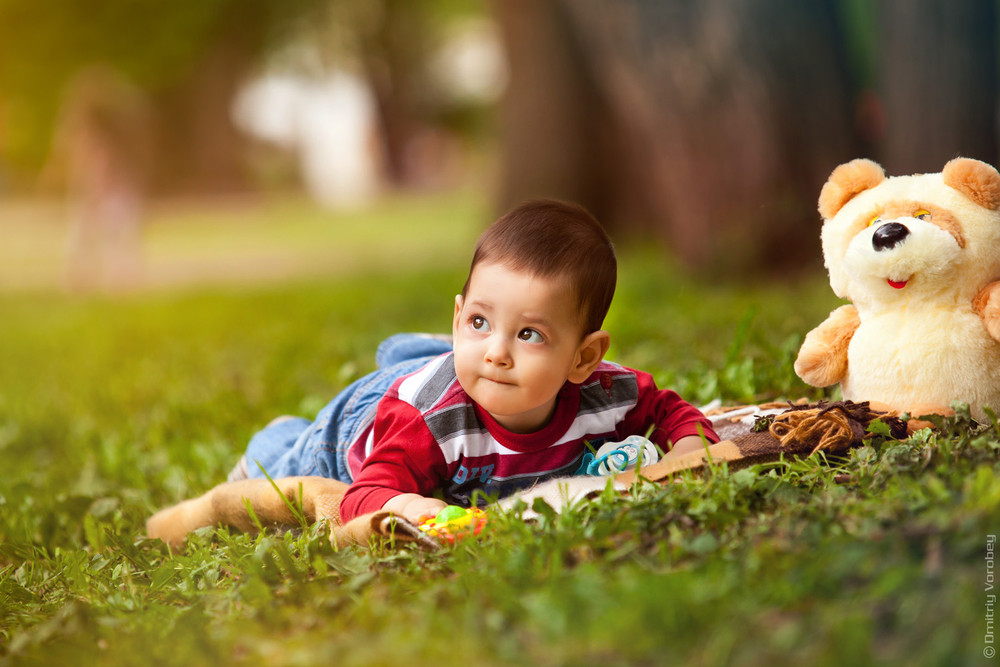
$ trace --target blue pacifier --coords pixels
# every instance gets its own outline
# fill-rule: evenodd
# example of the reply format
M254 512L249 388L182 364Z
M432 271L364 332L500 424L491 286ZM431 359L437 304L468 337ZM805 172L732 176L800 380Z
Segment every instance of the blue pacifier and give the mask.
M632 469L640 465L645 466L656 462L659 458L658 450L652 442L641 436L633 435L622 441L606 442L597 450L596 454L589 451L585 453L580 467L575 474L580 475L606 476L613 475Z

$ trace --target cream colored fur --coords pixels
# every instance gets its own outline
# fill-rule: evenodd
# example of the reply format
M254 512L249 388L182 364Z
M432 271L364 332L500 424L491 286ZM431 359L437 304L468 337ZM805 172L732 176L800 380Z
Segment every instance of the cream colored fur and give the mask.
M867 160L857 160L834 171L821 196L821 212L826 216L821 234L825 261L834 293L852 303L858 319L836 313L805 338L795 369L805 381L816 386L841 385L844 398L855 401L875 401L901 411L937 409L943 412L953 400L969 403L975 415L982 417L984 405L1000 410L1000 287L1000 213L995 208L1000 200L1000 176L992 166L959 157L948 164L942 173L880 178L881 167ZM872 242L878 228L892 221L904 225L910 233L895 245L878 251Z

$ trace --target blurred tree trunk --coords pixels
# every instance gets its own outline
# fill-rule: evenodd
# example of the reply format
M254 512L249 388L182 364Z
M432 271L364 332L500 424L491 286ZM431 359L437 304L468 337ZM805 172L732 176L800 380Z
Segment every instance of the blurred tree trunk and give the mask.
M162 192L180 192L197 194L233 192L245 189L248 185L244 168L244 140L233 123L231 112L232 102L254 63L254 55L237 36L223 37L209 47L201 62L183 81L159 94L160 121L156 137L161 161L155 175L157 189Z
M398 185L405 185L418 179L412 154L414 142L422 128L422 120L426 114L423 108L427 92L422 88L426 81L421 70L426 66L427 28L423 9L411 0L384 0L375 20L367 26L361 37L361 53L367 78L372 85L382 129L387 175L392 182Z
M991 0L881 0L877 6L876 21L879 44L877 63L877 84L888 124L879 157L888 172L894 174L940 171L946 161L958 155L976 158L996 165L998 157L996 135L998 85L996 3Z
M382 0L378 4L367 0L356 0L357 4L354 21L364 72L374 94L381 131L385 175L392 184L399 186L427 186L447 181L446 166L451 148L449 133L443 129L441 115L443 106L440 82L433 71L433 59L443 37L442 20L447 18L447 10L433 2L410 0Z
M544 196L580 202L608 224L616 221L610 214L615 189L609 186L619 165L614 164L608 153L616 138L608 126L609 111L580 43L559 2L532 0L495 0L492 5L506 48L510 78L501 109L501 161L500 208L507 209L525 199Z
M841 40L836 0L704 0L697 3L679 0L527 0L494 3L511 47L511 87L506 106L509 144L504 172L506 200L550 192L575 198L593 210L611 229L654 229L687 264L733 273L751 267L782 269L817 260L819 252L816 200L822 184L835 164L856 156L860 147L853 128L852 89ZM549 50L562 59L558 68L546 63ZM525 100L539 90L544 96Z

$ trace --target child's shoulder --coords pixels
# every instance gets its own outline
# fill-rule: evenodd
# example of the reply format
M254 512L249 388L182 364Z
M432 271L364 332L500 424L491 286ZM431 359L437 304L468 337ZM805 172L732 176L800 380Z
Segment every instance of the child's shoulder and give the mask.
M452 352L435 358L419 369L398 379L387 395L409 404L422 413L438 409L445 405L464 401L464 395L458 382L454 364L454 357Z
M614 362L603 360L596 368L589 378L583 384L604 383L620 380L635 376L637 371L623 366Z
M602 361L591 375L580 386L581 402L587 405L604 404L609 402L617 403L637 400L639 385L637 372L613 362Z

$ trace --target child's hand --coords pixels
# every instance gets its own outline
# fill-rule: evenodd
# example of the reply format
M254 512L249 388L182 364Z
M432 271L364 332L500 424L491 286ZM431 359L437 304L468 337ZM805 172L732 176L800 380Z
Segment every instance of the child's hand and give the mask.
M383 509L402 517L415 525L419 525L421 521L427 518L436 516L447 505L444 501L434 498L429 498L416 494L403 494L394 497L385 503Z
M700 451L704 452L705 448L705 444L700 436L687 436L679 439L677 442L673 443L673 447L663 456L665 460L674 459L694 451Z

